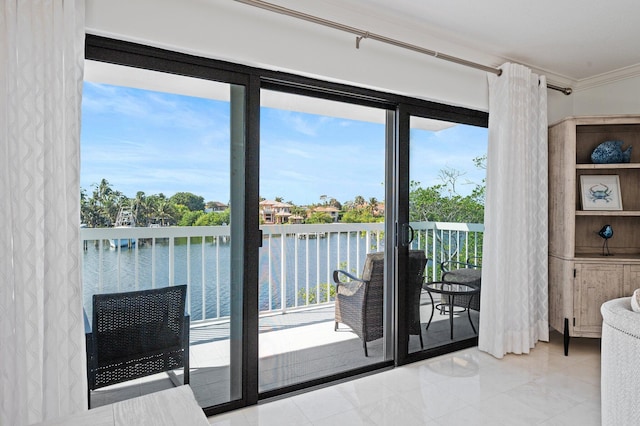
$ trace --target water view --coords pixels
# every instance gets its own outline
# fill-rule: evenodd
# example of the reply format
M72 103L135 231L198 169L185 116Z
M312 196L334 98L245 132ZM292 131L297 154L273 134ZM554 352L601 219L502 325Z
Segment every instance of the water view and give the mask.
M89 316L91 311L91 298L93 294L147 289L175 284L189 284L189 309L192 321L227 317L230 313L230 241L220 237L190 237L188 243L187 238L176 238L173 247L167 238L156 239L154 244L141 239L134 247L111 248L109 241L88 241L83 260L84 303ZM367 237L365 233L351 232L336 234L291 234L284 237L280 235L265 237L260 251L259 272L259 310L263 312L306 305L308 296L309 303L326 302L333 286L331 276L334 269L345 269L359 276L367 251L383 250L382 242Z

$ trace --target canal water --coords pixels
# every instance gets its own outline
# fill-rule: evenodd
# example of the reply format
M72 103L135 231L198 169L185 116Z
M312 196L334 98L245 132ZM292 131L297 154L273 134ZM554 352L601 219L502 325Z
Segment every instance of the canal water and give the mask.
M186 238L177 238L173 247L173 280L170 280L170 256L171 248L167 239L158 239L154 244L139 242L138 247L131 248L111 249L107 240L100 243L89 241L83 255L83 278L85 311L91 316L92 294L155 288L167 286L172 281L174 285L189 284L189 309L192 321L229 316L230 274L230 243L221 239L205 238L191 238L188 244ZM382 243L379 249L374 238L368 242L373 246L368 248L364 233L352 232L313 238L301 238L294 236L272 236L264 238L259 261L259 311L280 310L284 299L287 308L304 305L308 296L312 303L327 301L327 293L333 285L332 272L336 269L346 270L359 277L368 251L383 250ZM281 286L283 278L285 285Z

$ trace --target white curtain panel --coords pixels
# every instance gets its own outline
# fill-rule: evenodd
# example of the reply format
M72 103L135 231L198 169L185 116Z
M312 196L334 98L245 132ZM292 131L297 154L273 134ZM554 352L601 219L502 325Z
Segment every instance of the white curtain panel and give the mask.
M489 74L489 135L487 161L487 175L479 343L479 349L501 359L506 353L528 353L538 340L548 341L548 182L547 113L546 78L533 73L524 66L507 63L501 67L502 75Z
M87 405L79 232L79 158L80 116L84 54L84 0L3 0L0 7L0 276L0 426L24 425L84 410Z

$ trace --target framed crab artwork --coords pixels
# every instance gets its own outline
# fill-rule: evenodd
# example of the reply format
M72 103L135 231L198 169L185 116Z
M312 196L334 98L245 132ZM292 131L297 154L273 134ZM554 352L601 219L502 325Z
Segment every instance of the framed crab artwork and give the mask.
M619 175L581 175L580 178L582 202L582 210L622 210L622 199L620 191Z

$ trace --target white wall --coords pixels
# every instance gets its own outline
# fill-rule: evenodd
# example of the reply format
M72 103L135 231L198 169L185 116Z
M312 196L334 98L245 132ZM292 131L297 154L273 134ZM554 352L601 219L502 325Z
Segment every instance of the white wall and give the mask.
M549 91L549 98L548 109L549 123L553 123L569 116L612 115L640 115L640 69L637 76L632 72L627 72L623 78L606 82L598 81L594 79L580 82L573 87L577 87L571 96L565 96L557 92Z
M355 36L315 24L265 11L230 0L86 0L86 27L88 33L107 36L239 63L280 70L373 88L485 111L488 110L487 78L484 72L370 40L363 40L360 49L355 49ZM498 60L482 56L477 52L451 52L452 46L441 40L426 38L404 28L395 28L387 22L381 23L370 21L368 30L390 37L488 65ZM326 10L321 15L352 26L356 18L346 11ZM289 7L295 8L294 0Z
M548 122L551 124L561 120L566 117L574 115L573 107L575 95L573 94L568 96L558 91L552 90L548 90Z
M575 92L574 106L574 115L598 115L621 114L640 114L640 75L586 89Z

